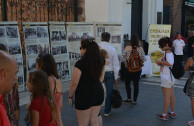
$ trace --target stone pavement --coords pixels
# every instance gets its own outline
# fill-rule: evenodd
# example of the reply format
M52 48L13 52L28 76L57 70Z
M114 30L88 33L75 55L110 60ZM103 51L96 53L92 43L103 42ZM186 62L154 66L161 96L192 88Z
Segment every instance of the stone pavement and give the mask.
M184 94L182 90L186 80L186 76L179 80L175 83L176 108L177 118L175 119L169 119L168 121L164 121L157 119L155 115L162 112L163 102L163 96L162 91L160 85L160 78L158 77L154 77L142 78L140 81L140 88L138 100L136 106L134 106L130 104L123 104L120 108L116 109L112 109L112 114L110 117L106 117L102 116L103 118L103 126L142 126L140 125L147 126L187 126L187 122L192 119L191 106L190 99ZM64 96L63 101L64 104L62 110L62 118L64 126L78 126L75 110L69 107L68 104L68 93L70 81L69 82L65 82L63 85ZM29 102L29 93L25 92L21 92L20 95L21 114L20 119L20 125L23 126L25 125L23 120L26 114L25 105L25 104ZM126 95L125 86L123 81L118 81L118 84L119 90L123 99L125 99ZM104 107L102 107L101 112L103 115L103 111Z

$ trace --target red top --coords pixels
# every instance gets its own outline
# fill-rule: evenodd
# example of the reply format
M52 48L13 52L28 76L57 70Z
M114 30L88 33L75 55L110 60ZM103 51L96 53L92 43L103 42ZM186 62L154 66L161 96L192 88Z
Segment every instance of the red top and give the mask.
M43 100L41 105L41 96L37 98L31 102L31 110L38 111L39 113L39 118L40 116L39 121L39 126L57 126L55 121L54 123L51 123L53 124L49 123L51 120L51 115L50 106L48 100L46 96L44 96L42 100Z
M3 99L4 99L2 95L0 95L0 126L11 126L9 121L7 115L6 111L5 106L3 103Z

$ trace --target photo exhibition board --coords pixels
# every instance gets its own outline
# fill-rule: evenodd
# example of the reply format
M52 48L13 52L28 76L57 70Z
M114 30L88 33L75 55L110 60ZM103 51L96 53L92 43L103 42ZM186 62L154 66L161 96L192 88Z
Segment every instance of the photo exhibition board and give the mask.
M18 70L19 70L17 75L18 77L18 91L23 91L25 90L24 81L24 73L23 60L21 44L20 39L19 31L18 26L18 22L14 21L15 22L0 22L0 43L5 45L7 48L9 53L15 57L17 61L18 65Z
M109 41L117 51L119 57L119 61L122 54L122 24L120 23L111 23L99 22L95 22L94 25L94 30L95 28L94 32L97 43L101 42L101 35L103 32L107 32L110 33L110 41Z
M62 82L65 81L71 80L70 60L69 57L69 50L67 46L67 36L66 32L65 23L63 22L49 22L50 42L51 40L51 53L54 57L57 65L57 70L60 78Z
M51 52L50 51L49 38L47 22L23 22L23 30L25 45L26 61L27 73L26 71L27 76L26 81L28 78L28 76L29 72L36 69L36 59L38 56L38 54L47 53Z
M81 40L94 37L93 23L79 22L71 22L66 24L67 28L67 37L69 52L69 56L71 67L71 73L73 73L73 69L76 62L77 61L81 58L80 48L81 42Z
M171 31L171 25L162 25L154 24L150 24L149 31L149 47L148 54L150 57L152 65L152 71L153 75L158 76L160 75L160 68L155 62L155 60L161 60L162 57L164 53L159 47L158 42L160 38L165 37L170 37Z

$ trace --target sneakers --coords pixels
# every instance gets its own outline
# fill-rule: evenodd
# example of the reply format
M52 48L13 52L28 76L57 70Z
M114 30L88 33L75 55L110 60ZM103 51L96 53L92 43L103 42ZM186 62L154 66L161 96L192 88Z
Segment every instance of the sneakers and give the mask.
M157 118L161 119L162 120L168 120L168 115L164 116L161 114L157 114Z
M168 116L172 118L176 118L176 113L171 114L169 111Z
M112 114L110 113L106 114L103 115L106 117L108 117Z
M133 101L131 100L125 99L127 100L123 100L122 103L131 103Z
M194 126L194 120L188 122L188 126Z

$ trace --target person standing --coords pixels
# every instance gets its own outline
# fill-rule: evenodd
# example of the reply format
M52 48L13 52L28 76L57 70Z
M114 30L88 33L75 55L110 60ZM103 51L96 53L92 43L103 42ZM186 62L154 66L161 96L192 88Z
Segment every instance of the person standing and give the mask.
M101 42L99 44L100 47L108 52L108 56L109 64L105 66L105 70L104 83L106 87L106 94L107 94L106 96L105 103L104 116L110 116L111 114L111 97L113 90L114 83L116 86L117 84L117 80L120 67L119 64L118 55L116 50L109 42L110 38L110 34L107 32L103 32L101 36Z
M146 60L145 55L143 48L139 46L139 39L137 35L132 35L131 37L131 41L130 45L125 47L125 50L121 58L121 59L124 63L127 70L126 69L125 76L125 85L127 93L127 99L122 102L124 103L132 103L132 105L136 105L137 98L139 93L139 82L142 69L143 63ZM130 82L133 81L134 89L133 101L132 102L131 95L131 89ZM137 56L140 58L135 58L135 56ZM137 59L138 60L133 60L133 58ZM134 65L132 64L136 63L136 65ZM130 68L130 69L127 68L131 67ZM133 55L136 54L138 55ZM131 63L132 65L130 65Z
M161 67L161 73L160 71L161 81L161 85L164 97L164 101L163 112L162 114L157 114L157 117L162 120L168 120L168 116L170 116L172 118L176 118L175 107L175 102L174 87L175 79L172 73L169 68L173 66L174 62L174 56L171 50L172 44L172 42L170 38L168 37L163 37L165 38L161 38L158 43L159 47L163 52L164 50L164 55L161 60L156 60L156 64ZM170 105L171 107L171 112L168 113L168 109Z
M178 61L183 62L183 51L185 44L185 43L181 38L181 33L177 33L177 40L176 38L173 42L174 52L176 54Z
M18 65L15 58L9 54L3 51L0 51L0 126L11 126L11 125L9 121L6 113L5 106L3 102L3 95L5 95L9 93L17 80Z

